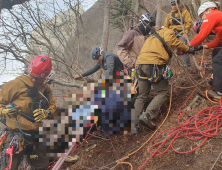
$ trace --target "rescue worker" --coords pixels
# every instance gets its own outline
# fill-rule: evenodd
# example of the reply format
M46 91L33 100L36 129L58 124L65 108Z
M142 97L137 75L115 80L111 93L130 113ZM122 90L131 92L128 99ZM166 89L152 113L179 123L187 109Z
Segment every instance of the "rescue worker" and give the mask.
M124 70L122 62L120 61L118 56L114 54L107 51L103 51L101 47L97 46L93 48L91 52L91 56L93 60L97 60L97 62L94 67L81 74L83 78L84 77L89 76L97 71L101 68L105 70L106 70L105 76L114 75L115 75L116 72L122 71ZM78 75L77 75L73 78L78 79L82 77Z
M12 161L11 170L17 170L17 169L24 154L27 156L28 163L34 168L43 170L48 167L49 161L45 154L33 150L33 142L35 142L35 132L38 131L42 124L41 121L55 115L56 113L56 103L53 96L50 86L46 81L47 76L50 74L52 67L52 63L50 57L43 55L41 55L34 58L31 62L28 68L28 76L20 76L4 85L0 91L0 116L6 118L7 132L7 136L5 140L2 145L1 151L3 152L5 149L9 148L12 141L12 139L17 139L18 144L14 141L14 145ZM33 155L37 155L37 159L31 159ZM1 170L5 169L2 162L1 166ZM30 117L33 121L27 118ZM15 151L20 151L16 154ZM21 130L18 130L20 126ZM18 123L15 121L18 120ZM28 136L28 134L32 136Z
M141 16L141 17L140 24L136 26L131 28L123 37L119 43L118 46L117 54L119 57L124 66L129 67L127 66L134 65L135 65L136 60L144 43L150 32L150 30L141 20L142 20L148 24L150 23L150 26L155 26L156 20L155 22L155 18L151 15L152 14L146 13Z
M220 10L220 2L219 2L216 0L201 0L201 5L206 2L214 2L216 5L218 10Z
M152 120L158 117L160 109L163 104L167 99L168 95L168 83L167 79L163 78L163 74L166 68L166 66L169 62L172 55L164 42L164 41L171 47L178 50L178 51L182 51L186 53L194 54L194 49L191 45L190 47L186 45L177 38L173 30L165 27L157 31L157 32L161 38L161 40L156 33L152 33L147 39L144 44L138 57L136 65L137 74L139 86L139 95L136 100L135 105L135 113L139 119L138 123L136 124L134 129L132 132L133 134L137 134L141 123L146 125L150 129L154 130L156 127ZM147 108L144 108L146 101L151 89L151 84L156 92L156 95L150 103Z
M195 36L191 42L190 42L192 46L196 47L200 45L211 33L211 32L215 34L215 40L206 44L205 44L201 47L207 49L211 48L220 47L222 43L222 12L217 10L217 7L215 3L211 2L205 2L199 7L198 11L198 15L202 20L201 26L199 30L198 35ZM219 99L222 95L222 73L221 75L222 67L222 49L220 49L216 56L215 55L212 61L214 63L212 64L213 68L213 91L210 91L208 94L213 97Z
M164 27L168 28L173 29L175 33L179 39L181 41L186 44L187 43L186 34L187 36L189 32L191 27L192 27L191 18L190 14L189 13L185 8L181 6L180 1L181 0L177 0L177 2L179 9L177 8L175 0L170 0L170 2L172 10L167 16L167 17L165 20L165 22ZM186 66L190 67L191 65L190 61L189 54L184 54L182 55L185 66ZM174 18L181 22L181 21L178 9L179 10L180 10L183 23L186 35L184 33L183 35L183 30L181 24L175 20L172 18Z

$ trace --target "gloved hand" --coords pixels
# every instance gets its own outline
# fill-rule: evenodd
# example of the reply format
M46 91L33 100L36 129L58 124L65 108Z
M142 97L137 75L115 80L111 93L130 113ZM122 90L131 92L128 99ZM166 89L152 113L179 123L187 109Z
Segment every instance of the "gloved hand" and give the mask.
M195 46L195 51L199 51L203 49L203 47L204 46L200 45L196 47Z
M14 107L14 106L10 104L8 105L3 109L2 110L2 114L7 118L9 118L16 117L14 116L22 110L19 110L15 108Z
M189 46L189 49L188 53L191 54L195 54L195 50L193 46Z
M78 75L76 75L75 74L74 79L80 79L82 77Z
M180 51L179 51L175 54L179 55L183 55L184 53Z
M49 110L41 109L37 109L33 111L34 115L35 121L38 122L42 120L47 118L49 116L50 112Z

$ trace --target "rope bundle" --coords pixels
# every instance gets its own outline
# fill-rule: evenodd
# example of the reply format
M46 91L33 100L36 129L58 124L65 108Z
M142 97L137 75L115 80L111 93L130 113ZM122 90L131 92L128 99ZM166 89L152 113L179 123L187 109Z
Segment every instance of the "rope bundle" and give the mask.
M206 108L198 112L199 111L189 111L181 112L182 107L185 106L195 91L195 89L190 96L183 105L180 109L180 115L179 115L177 120L180 125L181 126L166 129L156 136L153 141L154 143L148 150L148 151L151 155L144 163L139 169L139 170L143 168L148 161L154 156L157 155L161 155L167 152L170 148L175 152L179 154L185 154L190 153L195 151L199 148L206 142L208 138L213 137L219 135L222 131L221 127L222 125L222 97L219 105L216 105L210 108ZM173 143L174 143L176 139L183 138L181 137L185 137L190 140L195 141L202 139L203 139L202 143L200 145L193 149L184 152L180 152L176 149L174 148ZM160 137L167 132L168 132L167 137L163 140L159 142L155 143L156 140ZM192 112L197 114L193 116L192 116L188 119L185 118L185 114L189 112ZM167 141L169 144L165 150L161 152L159 152L162 147ZM157 149L153 152L150 151L155 147L157 147Z

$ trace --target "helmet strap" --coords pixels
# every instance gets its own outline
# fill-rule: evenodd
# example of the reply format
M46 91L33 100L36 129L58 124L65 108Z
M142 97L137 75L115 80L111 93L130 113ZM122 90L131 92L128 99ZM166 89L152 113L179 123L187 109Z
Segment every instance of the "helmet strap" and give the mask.
M100 47L99 46L100 53L99 53L101 57L103 51L104 50Z

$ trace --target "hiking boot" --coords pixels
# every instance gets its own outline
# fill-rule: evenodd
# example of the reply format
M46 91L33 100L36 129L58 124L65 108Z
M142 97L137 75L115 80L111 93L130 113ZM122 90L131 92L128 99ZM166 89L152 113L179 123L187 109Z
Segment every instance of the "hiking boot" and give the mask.
M137 135L139 131L140 125L141 124L135 124L134 128L131 130L131 132L133 135Z
M208 93L207 93L209 97L212 97L210 98L215 99L220 100L222 96L222 93L214 91L208 91Z
M150 115L148 114L143 113L139 118L140 122L144 122L142 123L145 124L149 129L154 130L156 129L156 125L154 124L150 118Z

